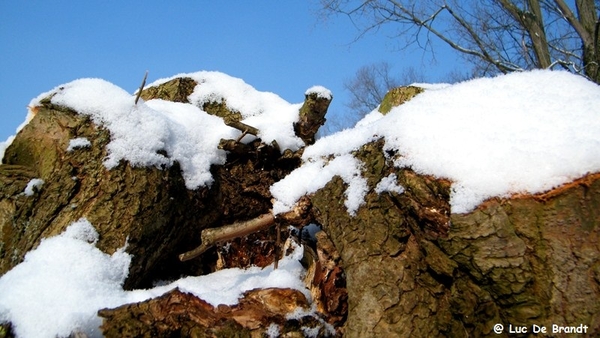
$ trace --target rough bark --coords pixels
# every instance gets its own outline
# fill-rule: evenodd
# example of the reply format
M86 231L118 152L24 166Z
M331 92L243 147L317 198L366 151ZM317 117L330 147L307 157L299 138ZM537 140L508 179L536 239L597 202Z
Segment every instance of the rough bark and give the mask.
M71 223L85 216L96 228L100 235L97 247L108 253L112 253L127 243L127 251L134 256L126 286L130 288L150 285L152 279L203 269L199 261L195 267L180 264L176 257L181 247L191 246L189 233L196 231L198 224L212 224L220 218L213 193L204 188L193 191L186 190L178 165L163 170L156 168L134 168L124 162L112 170L107 170L101 161L106 157L105 146L111 137L106 130L96 127L89 119L66 109L47 104L38 108L36 116L17 136L6 152L0 171L0 275L21 262L26 252L36 247L42 238L59 234ZM21 194L31 178L41 178L45 182L32 197ZM77 137L86 137L93 146L66 151L70 140Z
M297 290L272 288L247 291L242 297L239 303L233 306L220 305L215 307L190 294L184 293L176 289L160 297L139 303L122 306L111 310L107 309L99 311L99 315L104 318L101 329L106 337L264 337L266 329L272 324L277 325L281 334L291 337L303 337L303 330L311 328L324 333L326 329L316 317L307 314L295 316L289 321L286 316L298 310L308 313L309 304L305 296Z
M355 154L367 164L363 173L373 190L378 179L394 172L405 189L404 194L388 193L380 195L370 191L365 203L352 218L338 201L344 199L345 186L341 179L334 179L311 198L318 220L338 250L347 276L348 301L349 311L345 329L347 337L441 337L498 336L492 331L494 324L526 325L530 331L533 324L544 325L550 330L551 325L588 325L588 335L600 334L600 280L599 276L600 256L600 174L589 175L585 179L541 195L489 200L470 214L450 214L448 202L450 182L416 174L409 169L398 169L387 163L380 141L366 145Z
M318 93L310 93L305 95L305 100L300 110L298 122L294 123L294 128L296 135L302 139L307 146L315 142L315 136L318 130L326 121L325 116L331 100L330 98L321 97Z
M382 101L378 109L379 112L385 115L394 107L398 106L406 102L425 90L419 87L413 86L405 86L401 87L394 88L387 92Z

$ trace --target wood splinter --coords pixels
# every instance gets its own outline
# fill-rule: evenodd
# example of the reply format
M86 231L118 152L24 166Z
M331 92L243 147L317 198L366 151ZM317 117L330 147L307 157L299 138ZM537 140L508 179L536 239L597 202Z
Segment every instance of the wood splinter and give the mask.
M137 105L137 104L139 100L145 85L147 79L148 71L146 71L142 82L139 89L138 90L134 104Z
M276 223L276 219L273 213L267 213L250 220L235 223L216 228L209 228L201 231L201 245L192 250L179 255L180 262L190 260L199 256L216 244L251 234L268 228ZM278 216L282 220L296 226L302 226L309 223L311 219L310 214L311 204L309 198L305 196L298 201L292 211Z

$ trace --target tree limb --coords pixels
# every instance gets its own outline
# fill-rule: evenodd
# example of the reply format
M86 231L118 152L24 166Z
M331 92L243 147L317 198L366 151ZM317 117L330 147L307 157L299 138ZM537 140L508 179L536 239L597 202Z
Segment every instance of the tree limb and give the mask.
M236 120L228 118L224 118L224 122L227 126L240 130L243 134L243 135L247 134L251 134L255 136L257 136L258 135L260 131L256 128Z
M245 236L269 227L275 223L275 218L272 213L268 213L247 221L239 222L216 228L211 228L202 230L201 235L202 244L196 248L192 250L179 255L180 261L186 261L199 256L217 243Z
M561 13L563 16L575 30L584 42L584 43L588 44L592 43L592 38L591 36L581 23L576 17L572 10L569 7L563 0L553 0L559 8Z
M216 244L251 234L268 228L276 223L276 217L271 213L266 213L247 221L238 222L220 227L201 230L201 245L192 250L179 255L180 261L186 261L199 256ZM302 197L296 204L292 211L278 216L278 218L292 225L301 226L308 224L312 218L310 212L312 205L308 197Z

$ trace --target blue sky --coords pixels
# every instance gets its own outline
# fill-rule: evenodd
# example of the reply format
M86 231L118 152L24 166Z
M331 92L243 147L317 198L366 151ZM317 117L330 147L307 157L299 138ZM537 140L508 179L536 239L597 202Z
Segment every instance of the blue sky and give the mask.
M400 51L384 29L352 43L358 32L347 17L335 17L323 22L316 14L318 1L149 1L0 1L0 99L1 104L0 142L13 134L26 115L26 107L32 98L57 86L79 78L95 77L104 79L132 92L137 89L145 71L149 71L148 82L177 74L205 70L217 70L242 79L260 91L272 91L291 103L302 102L304 90L314 85L323 85L335 94L328 117L337 127L351 122L344 105L348 100L348 93L343 90L343 80L352 77L361 66L383 61L390 63L395 74L410 66L422 72L430 82L440 81L456 67L455 57L442 57L446 52L441 48L435 61L416 48Z

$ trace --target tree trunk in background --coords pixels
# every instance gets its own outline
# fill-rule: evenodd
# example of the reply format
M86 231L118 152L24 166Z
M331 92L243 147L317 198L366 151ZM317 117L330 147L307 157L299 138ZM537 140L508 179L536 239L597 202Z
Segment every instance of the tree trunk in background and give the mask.
M598 34L599 25L598 27L599 19L597 15L596 5L594 0L575 0L577 11L577 13L582 27L586 34L582 34L583 52L583 58L585 69L585 73L593 82L600 84L600 54Z
M508 325L527 325L530 331L533 324L546 325L550 333L552 324L571 326L587 325L590 337L600 333L600 248L599 240L600 210L600 174L590 175L584 179L541 195L489 200L470 214L450 215L448 202L450 182L416 174L408 169L395 169L385 159L380 141L363 146L355 155L366 163L363 174L368 180L371 191L366 198L366 204L358 210L356 217L350 217L342 203L345 187L342 179L335 179L314 195L312 201L319 221L339 251L347 277L349 311L345 329L345 337L467 337L496 336L492 327L499 322L507 328L501 336L507 336ZM379 195L372 191L378 180L394 172L405 189L404 194L386 193Z

